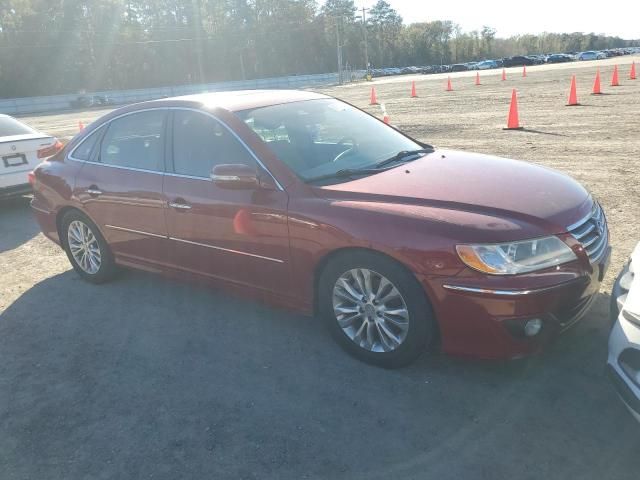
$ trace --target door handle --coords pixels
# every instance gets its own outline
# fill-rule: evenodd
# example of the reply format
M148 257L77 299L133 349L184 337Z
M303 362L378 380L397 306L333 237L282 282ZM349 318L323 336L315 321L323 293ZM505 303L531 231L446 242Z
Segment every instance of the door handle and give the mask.
M169 202L169 207L173 208L177 210L190 210L192 207L190 205L183 203L178 202L180 201Z
M89 195L94 196L98 196L103 194L104 193L100 190L94 185L91 185L86 191Z

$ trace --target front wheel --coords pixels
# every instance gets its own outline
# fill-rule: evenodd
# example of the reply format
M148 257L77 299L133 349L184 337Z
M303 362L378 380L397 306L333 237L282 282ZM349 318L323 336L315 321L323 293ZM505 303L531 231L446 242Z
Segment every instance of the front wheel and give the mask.
M387 368L396 368L409 364L426 350L434 336L435 323L431 309L424 292L414 276L402 266L389 258L378 254L365 252L352 252L334 258L322 272L319 283L319 307L322 317L333 336L345 350L360 360Z
M112 255L107 243L94 223L79 211L70 211L62 218L62 230L64 245L67 256L75 271L84 279L92 283L102 283L111 279L116 274L116 266Z

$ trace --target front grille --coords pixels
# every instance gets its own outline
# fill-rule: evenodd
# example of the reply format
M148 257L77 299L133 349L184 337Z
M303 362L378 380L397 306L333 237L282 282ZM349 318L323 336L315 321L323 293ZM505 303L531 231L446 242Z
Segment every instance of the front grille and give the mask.
M593 210L589 216L568 228L569 233L581 243L587 254L591 262L593 263L599 260L605 251L608 244L608 230L605 216L603 210L597 202L594 202Z

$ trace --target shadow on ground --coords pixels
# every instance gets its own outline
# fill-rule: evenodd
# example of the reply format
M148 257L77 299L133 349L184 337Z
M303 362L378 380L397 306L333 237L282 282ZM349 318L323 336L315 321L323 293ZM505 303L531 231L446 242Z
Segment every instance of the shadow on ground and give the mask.
M544 135L555 136L564 137L568 137L568 135L554 132L550 132L533 129L524 127L522 127L518 129L514 129L512 130L519 131Z
M31 197L18 197L2 200L0 200L0 253L13 249L25 243L29 240L37 235L40 231L35 218L33 218L30 206ZM31 217L31 221L24 221L25 216Z
M607 297L602 295L587 318L538 357L519 363L480 363L434 355L424 356L413 366L392 372L364 365L341 352L316 320L275 310L214 291L138 273L126 273L116 282L101 286L86 284L70 271L43 281L22 295L0 315L0 461L5 478L174 478L300 479L305 478L386 479L390 478L477 479L636 479L640 461L637 451L640 430L610 389L603 371L608 330Z

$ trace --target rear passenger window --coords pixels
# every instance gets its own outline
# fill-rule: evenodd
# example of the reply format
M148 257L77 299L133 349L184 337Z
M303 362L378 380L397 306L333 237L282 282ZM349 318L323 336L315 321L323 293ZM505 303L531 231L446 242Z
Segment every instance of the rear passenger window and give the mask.
M74 150L71 156L76 159L87 161L90 160L93 149L100 137L104 127L100 127L95 131L90 134L86 139L82 141L78 147Z
M164 123L166 115L166 110L152 110L133 114L122 117L111 122L101 144L100 155L100 161L104 164L155 171L163 171L164 145Z
M256 162L244 146L221 123L210 117L198 112L182 110L174 111L173 140L173 154L174 172L178 174L208 178L214 166L220 164L244 164L250 166L256 166Z

